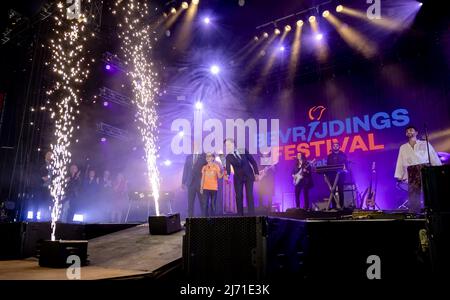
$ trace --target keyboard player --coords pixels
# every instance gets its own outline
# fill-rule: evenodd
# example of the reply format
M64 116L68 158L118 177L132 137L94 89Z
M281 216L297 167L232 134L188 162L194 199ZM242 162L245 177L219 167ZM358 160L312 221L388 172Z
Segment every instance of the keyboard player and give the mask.
M348 165L347 158L344 152L341 151L339 142L333 142L331 151L327 158L327 166L340 165L344 164L344 171L348 170ZM345 180L345 172L340 172L338 183L337 183L339 199L340 207L343 208L344 201L344 197L343 188ZM329 172L328 176L331 182L334 182L337 172ZM334 209L336 204L332 200L333 207Z

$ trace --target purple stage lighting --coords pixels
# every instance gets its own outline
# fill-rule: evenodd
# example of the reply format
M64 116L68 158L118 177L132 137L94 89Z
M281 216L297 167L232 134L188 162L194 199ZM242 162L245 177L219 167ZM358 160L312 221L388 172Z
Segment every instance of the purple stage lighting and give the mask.
M284 50L285 52L285 47L284 46L280 46L278 49L278 50L283 52Z
M203 20L204 23L206 24L210 24L211 21L209 17L205 17Z
M111 71L111 65L110 64L106 64L105 67L105 69L109 71L110 69Z
M202 110L203 106L202 102L201 101L197 101L195 104L196 111L197 110Z
M109 106L109 102L108 101L104 101L103 104L104 107L108 107Z
M212 65L210 68L210 72L215 75L216 75L220 73L220 69L219 66L216 65Z
M164 163L165 166L169 166L173 163L169 160L165 160Z
M107 142L106 141L106 138L104 137L103 137L99 140L103 143Z
M321 41L323 39L323 35L324 34L319 33L315 34L314 38L318 41Z

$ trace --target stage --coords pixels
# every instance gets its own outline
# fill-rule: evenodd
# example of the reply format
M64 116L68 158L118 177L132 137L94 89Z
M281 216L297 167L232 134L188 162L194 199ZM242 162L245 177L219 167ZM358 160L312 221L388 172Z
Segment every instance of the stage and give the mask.
M144 224L95 238L89 240L88 253L89 265L81 268L81 280L111 279L153 278L166 267L170 268L174 264L181 259L182 251L182 231L169 235L149 235L149 230L148 225ZM40 267L37 258L32 257L20 260L6 260L0 261L0 280L66 280L66 269L46 268Z

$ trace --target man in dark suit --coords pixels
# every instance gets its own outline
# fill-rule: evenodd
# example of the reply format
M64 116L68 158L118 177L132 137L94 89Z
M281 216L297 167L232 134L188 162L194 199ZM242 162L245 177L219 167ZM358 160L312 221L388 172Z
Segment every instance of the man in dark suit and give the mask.
M188 193L188 217L193 217L194 213L195 199L197 198L199 201L201 206L202 197L200 193L200 188L202 175L201 171L203 166L207 164L206 157L204 153L200 154L191 154L187 156L185 162L183 170L182 183L183 189L187 189Z
M235 146L233 139L227 139L224 141L226 149L226 175L225 179L228 180L232 165L234 170L234 175L233 179L236 198L236 203L238 215L244 215L243 208L243 188L245 187L249 215L254 215L254 209L253 184L256 179L257 181L259 175L257 163L251 154L249 154L248 150L238 151Z

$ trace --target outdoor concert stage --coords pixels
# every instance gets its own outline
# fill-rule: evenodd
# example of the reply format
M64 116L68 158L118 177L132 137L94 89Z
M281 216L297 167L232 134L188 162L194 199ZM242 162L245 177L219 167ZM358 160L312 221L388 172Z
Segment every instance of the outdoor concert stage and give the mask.
M376 255L381 261L383 279L393 279L397 276L424 278L429 274L430 265L427 250L422 248L419 231L426 228L425 220L405 213L391 213L367 211L351 212L319 212L307 213L301 210L291 210L285 213L276 213L276 216L195 218L187 219L183 230L169 235L150 235L148 224L114 224L116 232L89 239L88 250L89 264L81 268L81 279L126 279L157 280L167 278L178 280L245 279L278 279L282 278L321 279L343 276L347 278L366 279L371 256ZM2 243L2 259L0 263L0 279L19 280L67 279L65 269L39 267L38 258L38 249L29 257L14 257L5 261L6 248L12 246ZM73 232L67 237L80 239L72 234L81 226L85 226L84 237L90 238L85 234L90 225L66 224L65 232ZM22 234L37 243L39 237L30 235L26 228ZM107 233L109 224L96 224L97 229L103 227L103 233ZM0 224L3 234L12 224ZM20 246L30 247L30 242L23 238ZM39 226L35 224L27 224L29 232ZM23 252L23 256L31 252Z

